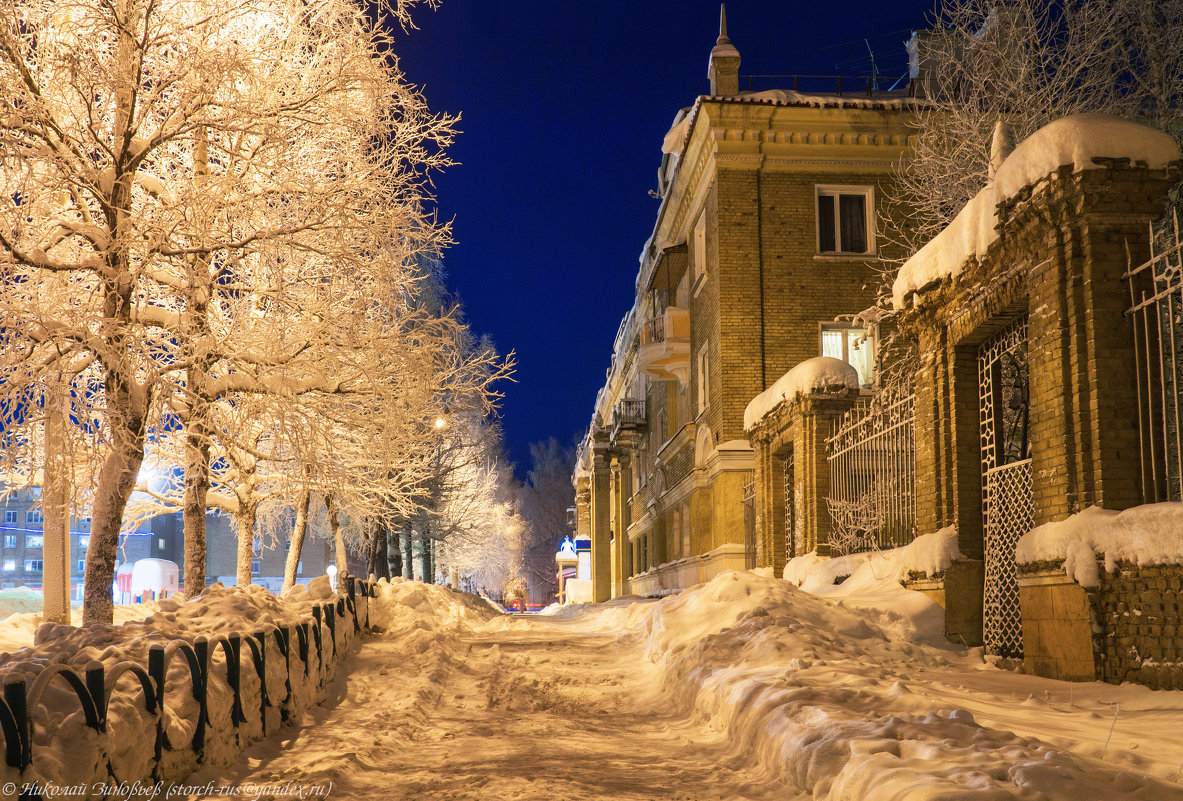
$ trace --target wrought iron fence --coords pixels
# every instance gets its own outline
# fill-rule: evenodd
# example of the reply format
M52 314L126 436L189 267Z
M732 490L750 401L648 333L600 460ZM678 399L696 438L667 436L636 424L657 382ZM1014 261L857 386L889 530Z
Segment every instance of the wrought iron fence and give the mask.
M835 435L826 441L830 473L830 493L826 500L832 523L830 550L836 555L907 544L916 534L915 488L914 397L909 395L893 402L860 406L846 413Z
M750 570L756 566L756 528L755 519L756 515L755 504L756 491L755 486L755 470L750 470L743 473L743 509L744 521L743 525L745 554L745 568Z
M229 719L238 747L245 747L250 739L237 733L251 719L258 722L258 737L267 734L268 711L285 723L293 714L293 680L311 682L319 692L333 676L332 668L344 655L341 651L351 635L337 627L351 623L353 634L370 630L370 599L376 597L376 585L346 576L344 597L312 607L312 618L293 626L270 626L246 632L236 632L150 645L146 664L124 661L108 666L94 659L81 671L62 663L45 665L29 682L19 663L7 665L0 702L0 730L3 734L6 775L19 788L21 801L41 798L40 784L31 775L36 739L58 740L57 734L34 725L34 717L59 676L77 702L85 725L98 739L135 735L113 730L108 714L114 700L127 691L127 682L119 683L124 676L131 675L132 702L154 726L155 738L150 771L151 781L162 779L165 762L176 752L189 751L191 769L206 761L207 735L211 725L210 688L214 673L214 657L222 651L225 683L230 691ZM191 736L174 744L167 731L166 706L172 662L180 657L188 680L188 693L196 707ZM259 685L258 709L248 715L244 707L242 660L244 648ZM268 688L268 643L276 648L283 664L284 697L274 697ZM149 777L121 775L107 748L105 775L97 780L116 788ZM302 669L302 677L291 672L293 643ZM358 595L365 599L364 612L359 611Z
M1180 240L1177 212L1159 232L1151 231L1151 259L1135 267L1131 264L1125 276L1130 290L1130 307L1126 313L1132 320L1135 345L1143 498L1146 503L1183 500L1183 388L1179 385L1183 377L1183 245Z

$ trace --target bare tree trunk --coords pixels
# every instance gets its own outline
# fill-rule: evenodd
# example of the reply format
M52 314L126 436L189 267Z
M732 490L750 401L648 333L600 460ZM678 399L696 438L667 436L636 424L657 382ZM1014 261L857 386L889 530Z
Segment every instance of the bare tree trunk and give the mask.
M210 443L203 417L209 402L206 396L207 360L203 354L194 354L186 375L190 396L188 418L185 422L185 465L183 511L183 536L185 561L184 584L186 595L191 599L205 590L206 572L206 525L207 497L210 487ZM185 314L190 343L197 343L192 347L202 347L208 330L209 274L207 260L198 256L194 261L190 285L191 290ZM194 155L195 185L200 188L206 184L209 176L206 129L200 125L195 132Z
M389 530L388 539L388 547L389 545L388 557L391 575L398 577L403 577L404 573L404 563L402 545L402 537L400 529Z
M59 384L48 388L45 403L45 460L42 486L44 578L43 595L43 621L67 624L71 622L70 599L70 549L69 532L70 510L70 480L67 469L66 440L68 433L64 404L65 390Z
M343 579L348 574L347 557L343 532L340 525L338 509L338 505L333 496L326 496L326 507L336 552L335 562L337 570L338 593L343 591Z
M100 472L92 515L92 526L85 568L83 610L83 625L88 626L113 623L113 605L112 588L121 522L128 498L134 488L143 457L143 445L142 432L129 440L123 426L117 428L113 424L112 429L122 435L103 462Z
M209 465L209 442L203 427L191 420L186 426L185 443L186 463L184 481L183 513L184 573L184 589L188 598L194 598L205 589L207 560L206 537L206 498L210 488Z
M87 626L112 623L114 606L111 588L114 578L115 561L123 514L143 461L145 428L151 390L137 386L137 368L132 362L131 315L135 300L130 258L125 244L109 254L104 276L103 313L108 329L104 334L112 350L101 356L111 447L100 468L92 514L92 528L84 578L83 623ZM122 21L116 57L117 71L128 79L116 93L112 142L121 144L128 142L135 101L135 80L133 2L121 0L116 11ZM119 241L129 227L128 210L131 206L133 172L122 167L113 180L106 217L115 241Z
M370 572L375 578L390 578L388 540L389 542L387 523L383 520L379 520L374 523L373 544L371 549Z
M311 492L303 491L300 496L294 528L290 538L289 547L285 563L284 577L281 592L291 589L296 582L299 563L301 559L302 548L306 538L308 515L311 497Z
M404 559L406 572L405 577L409 580L415 580L414 553L414 535L412 523L409 519L404 528L405 557Z
M434 583L434 577L432 559L432 540L429 527L425 526L421 531L421 536L420 571L422 576L422 580L426 583Z
M254 534L257 512L257 508L252 505L242 510L236 515L238 534L236 583L240 588L252 584L252 569L254 538Z

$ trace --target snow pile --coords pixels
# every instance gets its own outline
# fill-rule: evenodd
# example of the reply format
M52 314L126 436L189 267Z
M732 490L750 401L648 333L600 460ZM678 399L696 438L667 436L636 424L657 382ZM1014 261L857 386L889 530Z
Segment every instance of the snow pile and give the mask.
M385 630L408 628L435 633L461 631L503 616L504 612L487 599L472 594L457 592L445 587L397 578L389 580L380 578L377 583L377 597L371 611L370 623L373 627Z
M800 395L815 392L825 392L845 390L857 390L860 386L857 372L853 366L839 359L821 356L809 359L798 364L788 371L769 388L754 398L746 407L744 417L744 430L748 431L784 401L792 402Z
M1038 798L1048 801L1078 801L1082 799L1183 799L1183 788L1095 761L1012 732L981 725L967 708L941 706L912 687L919 673L946 668L966 652L947 646L930 646L899 638L837 600L814 597L786 582L734 571L651 606L639 633L650 657L662 670L664 688L682 703L691 707L745 759L757 758L770 780L786 782L816 801L837 801ZM894 576L879 583L902 593Z
M1064 520L1041 525L1021 537L1016 548L1016 559L1020 564L1042 562L1062 562L1066 574L1085 587L1099 586L1097 555L1103 555L1106 571L1113 571L1119 561L1127 561L1137 565L1183 564L1183 503L1168 502L1139 506L1120 512L1091 507Z
M923 247L902 266L893 285L893 306L901 309L910 295L941 279L957 277L971 257L982 258L998 237L997 206L1065 165L1072 165L1075 171L1104 168L1108 165L1095 159L1125 159L1146 164L1150 169L1160 169L1180 158L1179 148L1170 136L1160 131L1110 115L1094 113L1067 117L1048 124L1019 144L1000 166L994 178L969 202L946 228Z
M294 633L285 658L274 633L276 627L293 627L311 619L314 602L335 601L325 576L282 602L260 587L228 588L216 583L187 604L182 594L138 607L148 616L116 625L83 628L43 622L36 629L33 645L1 656L3 677L22 676L29 690L34 729L33 764L20 780L85 786L106 780L108 760L119 780L146 779L152 772L155 719L145 711L141 688L127 674L113 687L108 714L108 734L102 737L86 726L77 697L64 680L50 681L39 701L35 696L36 676L68 666L80 675L95 660L108 670L127 661L146 669L150 645L236 633L244 636L239 663L241 704L245 719L236 729L231 719L233 696L228 680L227 653L219 646L211 647L205 744L205 762L215 765L229 763L247 743L262 736L264 727L260 681L246 639L256 633L265 633L265 686L271 705L266 711L266 728L278 727L282 713L295 716L323 698L322 684L331 677L355 634L351 616L339 619L335 636L322 621L323 665L318 658L314 639L310 641L308 669L301 658ZM166 778L179 778L194 769L194 753L186 746L193 740L198 712L188 665L182 654L173 653L166 675L164 730L174 750L165 752L160 774ZM0 781L17 780L14 769L0 767ZM365 600L359 597L359 612L364 616Z

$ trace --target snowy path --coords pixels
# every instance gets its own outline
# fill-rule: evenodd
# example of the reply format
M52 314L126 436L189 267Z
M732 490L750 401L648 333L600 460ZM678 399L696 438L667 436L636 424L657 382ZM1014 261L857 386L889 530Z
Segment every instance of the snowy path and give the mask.
M497 615L475 598L412 582L384 585L376 608L386 632L371 638L353 655L322 705L307 712L301 723L249 748L235 765L205 767L189 783L236 786L241 796L278 801L291 795L258 793L259 786L292 786L338 799L512 799L749 801L1183 801L1183 693L1097 683L1072 684L1011 673L985 664L978 653L945 644L931 601L892 582L853 575L842 598L812 596L787 582L746 573L731 573L659 602L622 602L567 609L552 618Z
M402 640L379 638L367 642L353 659L348 680L337 679L327 704L309 713L304 726L251 748L231 771L214 770L191 779L197 785L216 775L223 784L332 784L331 799L637 799L787 799L784 786L760 785L760 776L727 766L727 744L676 709L660 691L658 669L644 658L638 640L582 631L567 620L510 619L498 634L461 636L457 650L433 648L409 658Z

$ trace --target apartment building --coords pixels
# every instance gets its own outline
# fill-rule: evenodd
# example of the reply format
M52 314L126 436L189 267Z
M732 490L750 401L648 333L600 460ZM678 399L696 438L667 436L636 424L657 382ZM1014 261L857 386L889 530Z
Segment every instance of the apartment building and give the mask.
M708 61L709 92L679 112L663 142L658 188L661 200L652 232L641 253L634 303L620 324L606 381L596 396L590 429L575 470L578 534L591 540L595 600L627 594L656 595L696 584L721 572L755 565L755 520L745 496L754 486L755 455L743 427L745 406L794 366L823 354L851 363L861 384L870 388L876 342L871 334L842 319L872 305L877 277L875 266L885 244L876 229L885 187L905 150L915 101L906 88L883 92L869 81L833 78L810 85L789 75L780 89L741 89L740 54L727 35L725 16Z

